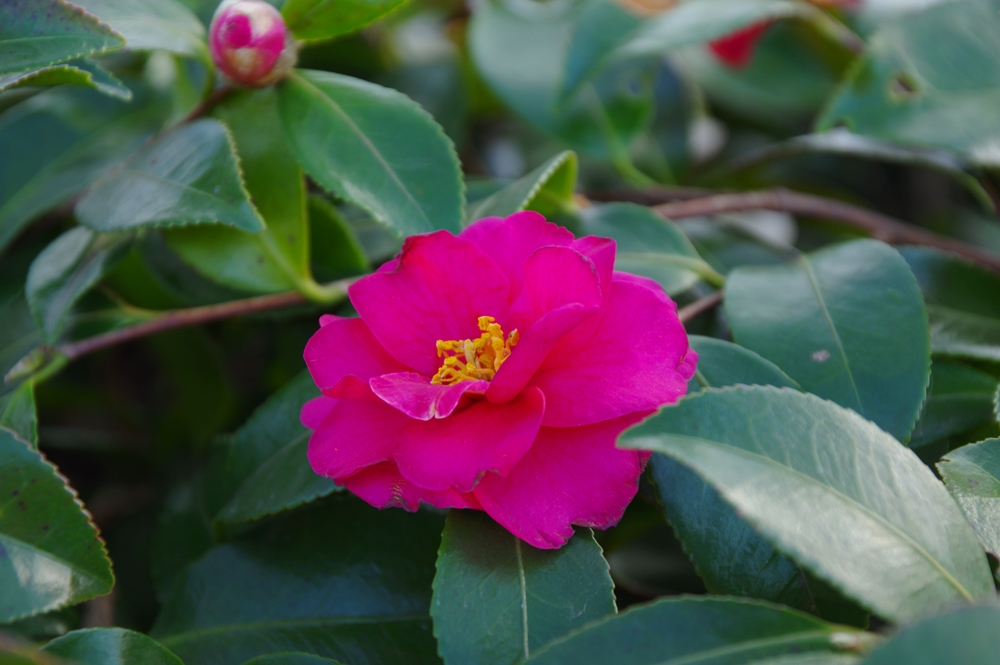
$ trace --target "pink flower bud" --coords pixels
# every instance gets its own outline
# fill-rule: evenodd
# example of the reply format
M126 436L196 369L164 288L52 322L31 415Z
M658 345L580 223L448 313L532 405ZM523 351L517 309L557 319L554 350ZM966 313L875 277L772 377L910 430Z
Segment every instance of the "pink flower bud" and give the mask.
M209 41L211 56L219 70L230 79L240 84L257 87L271 85L289 73L295 64L297 53L297 42L287 28L281 15L273 6L262 0L224 0L216 11L211 24Z

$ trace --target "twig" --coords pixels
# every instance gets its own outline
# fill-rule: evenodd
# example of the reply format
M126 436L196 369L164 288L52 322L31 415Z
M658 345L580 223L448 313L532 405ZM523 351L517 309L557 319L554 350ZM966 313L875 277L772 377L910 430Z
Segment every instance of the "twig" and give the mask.
M67 343L56 347L55 354L71 361L98 350L146 336L173 329L201 324L228 318L313 303L299 292L294 291L249 298L212 305L169 311L143 322L74 342ZM346 287L355 280L342 280L328 286L340 286L346 294Z
M681 323L686 323L703 313L716 307L723 301L723 291L719 290L707 296L703 297L684 307L678 309L678 317Z
M939 248L962 256L1000 272L1000 256L984 251L960 241L945 237L870 210L841 201L780 189L752 192L728 193L657 205L653 209L669 219L675 219L749 210L773 210L837 220L865 231L875 238L891 244L909 244Z
M217 105L233 92L233 88L229 86L221 86L215 90L195 106L184 118L181 122L186 123L202 117L206 115Z

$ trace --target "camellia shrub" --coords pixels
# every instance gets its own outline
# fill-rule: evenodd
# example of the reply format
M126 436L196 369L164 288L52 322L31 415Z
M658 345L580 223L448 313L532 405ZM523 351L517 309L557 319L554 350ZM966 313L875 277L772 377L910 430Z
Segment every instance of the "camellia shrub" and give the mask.
M1000 661L1000 424L1000 0L0 0L0 665L862 665L987 665Z

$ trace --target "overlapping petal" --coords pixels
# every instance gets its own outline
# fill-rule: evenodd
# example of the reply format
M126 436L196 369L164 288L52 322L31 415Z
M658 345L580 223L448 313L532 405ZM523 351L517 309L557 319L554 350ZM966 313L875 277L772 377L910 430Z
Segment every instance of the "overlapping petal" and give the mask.
M384 401L412 418L425 420L445 418L452 414L467 393L484 393L490 384L486 381L466 381L451 385L432 384L428 377L410 372L403 372L374 377L369 382L372 392Z
M374 507L381 509L396 507L411 511L416 511L421 502L441 508L461 508L482 509L473 493L463 494L453 490L435 491L421 488L402 477L393 462L383 462L367 468L343 480L341 485Z
M304 360L317 387L330 397L340 396L335 389L346 376L353 376L365 382L373 377L388 373L407 371L408 367L391 356L374 336L363 319L325 316L321 319L321 327L305 345Z

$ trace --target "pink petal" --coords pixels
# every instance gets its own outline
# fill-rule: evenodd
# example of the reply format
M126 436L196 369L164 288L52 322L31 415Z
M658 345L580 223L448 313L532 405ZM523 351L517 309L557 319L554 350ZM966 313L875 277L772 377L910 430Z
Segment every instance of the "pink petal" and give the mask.
M329 393L345 376L354 376L366 382L372 377L388 373L404 371L409 369L389 355L376 339L363 320L355 318L343 318L326 315L320 319L321 327L307 342L304 353L304 360L318 388L330 397L337 396Z
M399 431L413 420L379 400L339 399L310 437L307 457L316 474L332 478L336 481L353 474L362 468L392 459L393 451L399 439Z
M573 534L572 524L602 529L615 525L636 493L642 468L638 452L615 448L615 441L622 431L650 413L646 412L582 427L568 428L542 427L531 450L505 479L488 473L474 491L486 512L517 537L538 548L553 549L562 546Z
M303 406L300 412L300 421L304 427L313 430L317 429L322 422L334 407L338 400L321 395L306 402Z
M675 401L685 394L687 381L693 373L693 367L686 358L689 350L687 335L676 315L676 306L657 285L655 290L640 279L616 273L613 280L611 297L594 334L586 341L562 339L551 351L528 385L540 387L546 396L547 404L544 425L554 427L572 427L603 421L634 412L651 410Z
M439 508L463 508L482 509L473 493L461 494L453 490L435 491L418 488L401 476L395 464L391 462L384 462L366 468L345 479L336 479L338 483L374 507L381 509L397 507L416 512L421 501Z
M597 315L600 311L599 307L587 307L579 303L571 303L548 312L524 333L510 355L499 369L486 392L486 397L491 403L502 404L516 397L529 382L555 345L566 335Z
M476 402L470 407L447 418L425 421L411 421L401 433L401 440L393 455L404 478L425 489L444 490L450 487L462 492L472 491L486 470L504 476L516 465L531 447L543 417L545 400L540 390L529 389L507 404L495 405L485 401Z
M473 338L481 334L476 324L479 316L494 316L503 326L506 318L509 289L508 281L494 261L470 241L440 231L431 234L412 236L407 239L397 259L398 263L394 270L377 272L353 284L348 291L351 301L382 346L398 360L422 374L433 376L441 362L436 353L436 341Z
M594 236L586 236L577 240L572 244L572 248L591 259L595 265L600 281L600 285L606 301L610 293L610 285L612 281L614 263L616 255L616 242L609 238Z
M566 304L579 303L587 307L599 307L603 302L599 277L593 261L577 251L567 247L546 246L535 251L523 264L524 286L519 296L511 307L511 324L523 331L549 312Z
M369 382L372 391L384 401L414 419L425 420L445 418L452 414L466 393L484 393L490 383L486 381L464 381L451 385L433 385L426 376L414 373L395 373L372 378Z
M565 228L546 221L542 215L533 211L522 211L505 218L486 218L475 223L463 230L460 236L473 242L495 260L509 280L511 287L510 294L512 299L517 297L524 283L524 266L529 257L540 247L549 245L568 246L575 240L573 234Z

